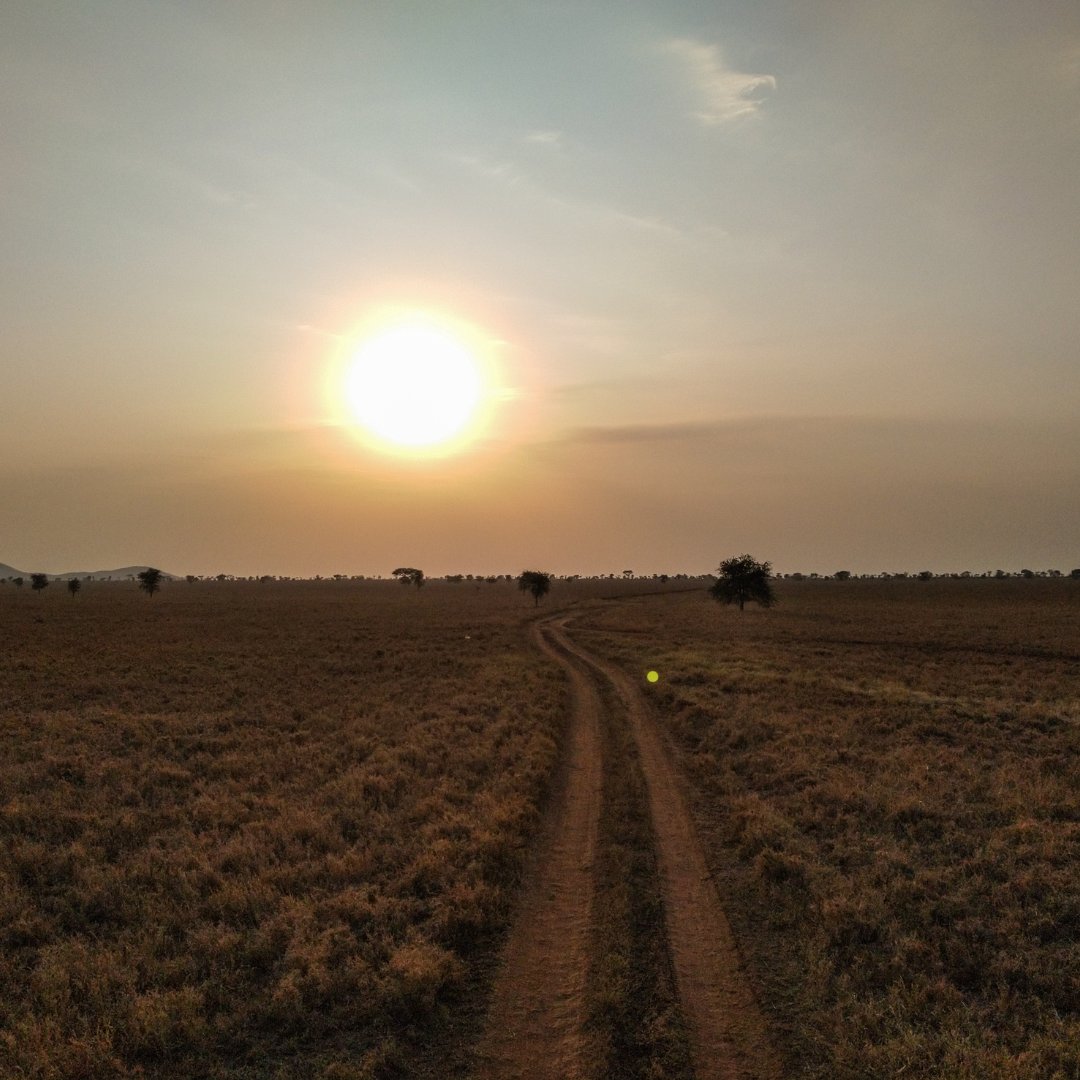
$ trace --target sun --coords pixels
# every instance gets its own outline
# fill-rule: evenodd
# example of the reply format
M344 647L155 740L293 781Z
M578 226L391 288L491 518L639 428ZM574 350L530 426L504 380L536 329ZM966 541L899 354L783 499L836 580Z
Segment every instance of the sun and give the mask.
M485 375L474 348L456 330L429 320L413 319L388 325L361 340L346 366L343 390L345 404L354 421L383 447L404 452L440 452L460 443L478 418L486 393Z

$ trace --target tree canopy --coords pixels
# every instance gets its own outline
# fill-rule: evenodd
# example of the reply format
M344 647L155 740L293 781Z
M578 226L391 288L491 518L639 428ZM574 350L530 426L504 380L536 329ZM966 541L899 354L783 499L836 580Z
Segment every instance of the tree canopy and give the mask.
M718 603L737 604L741 612L748 601L757 603L763 607L770 607L776 602L771 583L771 564L767 562L757 562L748 553L723 560L718 569L719 578L708 592Z
M137 575L139 586L142 590L146 591L149 596L153 596L160 587L164 576L162 571L156 568L148 567Z
M524 592L528 592L534 597L534 606L538 605L540 599L550 591L552 576L549 572L534 571L523 571L517 580L519 589Z
M49 585L48 575L44 573L33 573L30 575L31 581L31 586L34 591L41 591Z
M400 567L392 570L392 576L396 578L404 585L414 585L418 588L424 585L425 579L423 571L419 569L411 567Z

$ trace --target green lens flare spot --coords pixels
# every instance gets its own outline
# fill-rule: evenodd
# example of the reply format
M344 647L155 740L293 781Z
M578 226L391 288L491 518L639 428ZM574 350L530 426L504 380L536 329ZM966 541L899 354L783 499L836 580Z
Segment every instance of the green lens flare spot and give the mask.
M658 672L654 670L647 671L646 677L648 682L653 683L658 682L659 678Z

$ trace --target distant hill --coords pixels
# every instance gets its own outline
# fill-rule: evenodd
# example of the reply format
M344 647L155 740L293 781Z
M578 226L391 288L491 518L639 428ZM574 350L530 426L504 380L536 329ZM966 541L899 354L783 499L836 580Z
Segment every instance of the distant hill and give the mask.
M49 575L57 580L68 580L72 578L120 581L133 578L150 567L143 565L134 565L108 570L68 572L56 575ZM168 580L178 580L178 576L162 571L163 577Z
M136 565L107 570L85 571L75 571L48 575L50 580L69 580L73 578L97 580L106 580L121 581L135 578L141 572L149 568L145 565ZM16 569L7 564L0 563L0 578L17 577L29 578L30 573ZM170 580L179 580L178 575L171 574L163 571L163 578Z

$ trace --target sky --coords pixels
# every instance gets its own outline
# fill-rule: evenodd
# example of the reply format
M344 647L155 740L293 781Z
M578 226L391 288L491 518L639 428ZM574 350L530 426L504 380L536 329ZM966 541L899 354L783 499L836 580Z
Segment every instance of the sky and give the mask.
M703 572L744 550L784 571L982 570L1080 567L1080 5L1073 0L739 0L593 4L531 0L368 0L357 2L55 0L4 7L0 36L0 563L53 573L149 563L178 574L385 574L401 564L442 572ZM343 401L343 372L372 329L415 314L454 328L482 360L488 383L484 420L449 454L392 454L363 436Z

